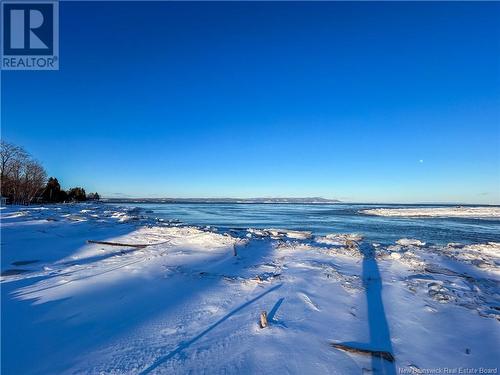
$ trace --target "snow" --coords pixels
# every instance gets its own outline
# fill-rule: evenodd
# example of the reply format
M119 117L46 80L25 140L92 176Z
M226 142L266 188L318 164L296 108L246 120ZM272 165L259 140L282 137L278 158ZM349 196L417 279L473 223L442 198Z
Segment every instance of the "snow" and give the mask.
M396 244L406 246L412 245L415 246L423 246L426 244L420 240L414 239L403 238L396 241Z
M500 337L499 265L500 243L432 245L416 239L401 239L392 245L373 245L357 234L333 234L315 237L312 233L282 229L251 229L225 233L214 227L204 228L151 219L140 210L101 205L74 205L33 208L9 207L1 211L2 247L2 374L83 374L286 373L299 374L398 373L401 369L460 368L494 368L498 366L498 344ZM373 357L346 352L330 347L332 342L391 352L396 358L394 363ZM261 311L267 311L269 326L261 330L258 323ZM137 247L87 243L88 240L147 246Z
M312 233L309 231L302 231L282 229L277 229L273 228L261 230L257 229L250 228L246 230L250 234L249 238L252 235L260 237L266 237L270 236L276 239L285 237L295 239L307 239L312 237Z
M390 209L386 208L368 209L360 211L363 214L380 216L395 217L451 217L474 218L500 218L500 207L496 206L492 206L488 207L455 207L425 208L398 208Z

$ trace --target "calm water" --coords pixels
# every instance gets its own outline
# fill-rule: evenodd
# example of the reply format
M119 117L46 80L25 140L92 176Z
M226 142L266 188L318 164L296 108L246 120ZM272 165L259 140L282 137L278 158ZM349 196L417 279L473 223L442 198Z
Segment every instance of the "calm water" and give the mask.
M140 207L144 210L143 214L153 217L167 219L176 219L187 224L215 226L223 230L233 228L237 229L256 228L283 228L299 230L309 230L318 235L333 233L360 233L369 240L384 243L391 243L400 238L406 237L419 239L431 243L444 243L453 242L476 243L491 241L500 241L500 220L449 218L393 218L370 216L358 213L361 209L380 207L420 207L416 205L385 206L381 205L339 204L270 204L186 203L155 203L135 204L120 204L120 206Z

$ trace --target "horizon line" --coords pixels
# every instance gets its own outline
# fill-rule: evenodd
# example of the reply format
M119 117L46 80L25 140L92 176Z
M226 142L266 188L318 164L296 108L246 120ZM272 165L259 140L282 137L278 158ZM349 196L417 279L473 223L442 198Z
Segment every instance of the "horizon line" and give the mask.
M229 197L136 197L130 196L124 197L102 196L100 200L130 201L134 200L165 201L164 203L178 203L175 201L183 201L193 203L217 203L217 201L227 201L227 203L265 203L267 202L254 202L252 201L265 200L292 200L297 201L316 200L319 202L268 202L266 204L281 203L290 203L333 204L354 204L393 205L451 205L500 206L500 203L477 203L454 201L431 201L403 202L357 201L345 201L333 198L315 197L255 197L251 198Z

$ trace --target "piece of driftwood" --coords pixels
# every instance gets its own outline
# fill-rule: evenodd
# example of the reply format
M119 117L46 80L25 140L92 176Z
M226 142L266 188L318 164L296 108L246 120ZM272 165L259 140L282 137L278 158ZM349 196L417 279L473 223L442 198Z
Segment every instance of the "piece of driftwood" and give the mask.
M349 352L367 355L370 355L384 359L390 362L394 362L395 358L394 357L390 352L382 351L376 351L368 349L358 348L351 346L343 344L337 343L331 343L330 345L335 348Z
M425 271L430 273L446 275L447 276L466 276L464 275L451 270L441 267L433 265L431 265L429 266L424 268Z
M260 328L264 328L268 326L267 316L267 312L266 311L262 311L260 315Z
M113 246L129 247L142 248L149 246L148 244L132 244L120 243L103 241L87 240L87 243L99 244Z

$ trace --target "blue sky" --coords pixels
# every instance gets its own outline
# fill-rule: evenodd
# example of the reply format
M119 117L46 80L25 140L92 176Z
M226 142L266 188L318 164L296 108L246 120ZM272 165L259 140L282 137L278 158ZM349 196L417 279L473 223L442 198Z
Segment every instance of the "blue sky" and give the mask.
M24 146L66 187L80 185L104 195L191 197L319 196L355 202L445 202L500 203L500 3L390 3L350 3L340 2L294 3L239 2L203 3L61 2L60 7L60 71L2 71L2 138Z

